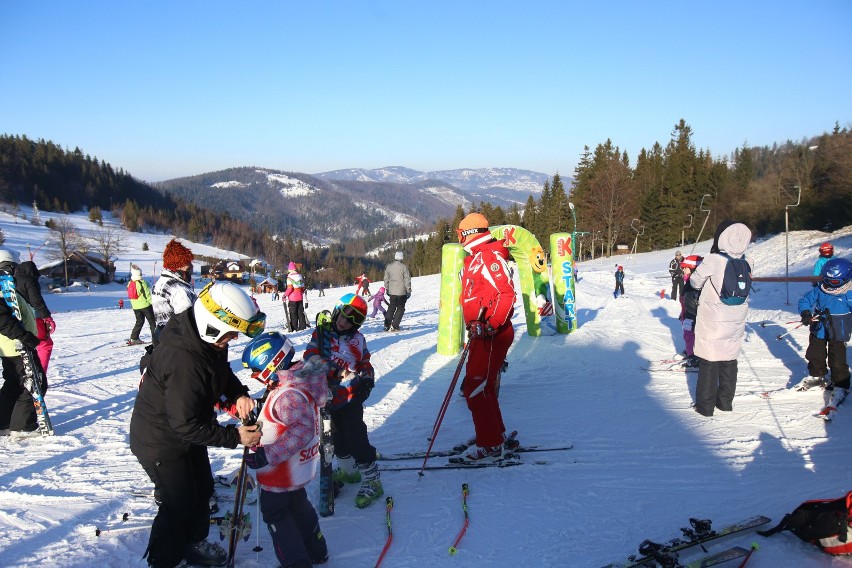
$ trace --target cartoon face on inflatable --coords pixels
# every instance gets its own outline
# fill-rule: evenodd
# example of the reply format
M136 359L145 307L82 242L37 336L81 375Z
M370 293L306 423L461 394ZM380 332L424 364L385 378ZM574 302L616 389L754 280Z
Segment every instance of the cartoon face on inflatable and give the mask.
M535 246L530 249L530 253L528 259L532 270L537 273L543 273L546 268L546 256L541 246Z

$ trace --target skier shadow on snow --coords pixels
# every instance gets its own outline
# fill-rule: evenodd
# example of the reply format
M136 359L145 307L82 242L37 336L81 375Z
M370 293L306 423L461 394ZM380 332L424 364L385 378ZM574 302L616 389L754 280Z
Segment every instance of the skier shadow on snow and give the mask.
M746 341L750 341L752 336L756 336L764 342L770 354L790 371L790 377L784 388L790 389L800 381L808 374L806 362L803 357L807 342L807 331L800 332L804 335L805 345L799 345L800 337L795 336L796 332L791 333L778 340L778 336L790 331L791 327L776 323L769 323L763 328L759 324L749 322L746 328Z
M672 336L673 353L679 353L682 351L683 341L683 331L681 322L678 318L674 318L662 307L658 307L651 310L651 315L658 318L663 326L668 328Z
M577 324L578 328L582 327L585 323L589 323L595 320L600 309L582 308L576 311Z

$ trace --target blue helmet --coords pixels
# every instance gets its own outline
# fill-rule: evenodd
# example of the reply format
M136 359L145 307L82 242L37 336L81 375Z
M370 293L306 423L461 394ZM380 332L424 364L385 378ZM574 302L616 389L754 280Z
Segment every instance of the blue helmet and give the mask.
M252 340L245 348L242 357L243 366L259 374L256 378L264 382L270 379L277 380L273 375L276 370L289 368L295 353L294 349L290 341L285 336L278 332L268 332L260 335Z
M842 258L834 258L825 263L821 271L822 277L822 283L825 288L834 290L840 288L849 283L852 278L852 264L849 260Z

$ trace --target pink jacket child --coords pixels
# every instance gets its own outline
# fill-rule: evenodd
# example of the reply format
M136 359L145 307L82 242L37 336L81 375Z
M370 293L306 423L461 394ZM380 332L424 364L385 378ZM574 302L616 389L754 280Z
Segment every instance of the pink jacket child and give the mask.
M389 305L388 301L385 297L385 287L380 287L377 293L369 297L369 300L372 301L373 308L371 314L368 316L371 318L376 317L377 311L381 311L384 317L386 313L386 308L381 304Z

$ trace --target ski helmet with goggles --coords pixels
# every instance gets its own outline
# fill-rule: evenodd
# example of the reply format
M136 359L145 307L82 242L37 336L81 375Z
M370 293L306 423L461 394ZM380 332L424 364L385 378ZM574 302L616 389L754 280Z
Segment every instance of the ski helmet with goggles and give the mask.
M826 243L821 244L819 248L819 252L821 257L829 257L833 256L834 248L832 244L828 242L824 242Z
M458 242L464 245L468 243L482 234L489 232L489 223L486 217L480 213L470 213L460 221L457 231Z
M266 332L253 339L245 348L242 355L242 365L259 374L256 378L264 382L270 379L277 380L273 375L279 369L285 370L290 367L295 351L291 343L287 337L278 332Z
M254 300L237 285L229 282L212 282L201 290L193 306L197 329L201 338L207 343L215 343L221 339L224 334L231 332L240 332L252 338L257 336L264 331L266 317L264 313L259 310Z
M352 323L353 329L357 330L362 325L366 318L368 306L366 302L362 297L352 293L348 293L341 297L331 314L332 325L338 332L342 331L337 329L336 324L339 315L342 315Z
M842 258L838 258L827 261L821 270L822 278L822 283L825 288L833 290L839 289L848 284L852 278L852 264L849 260Z

